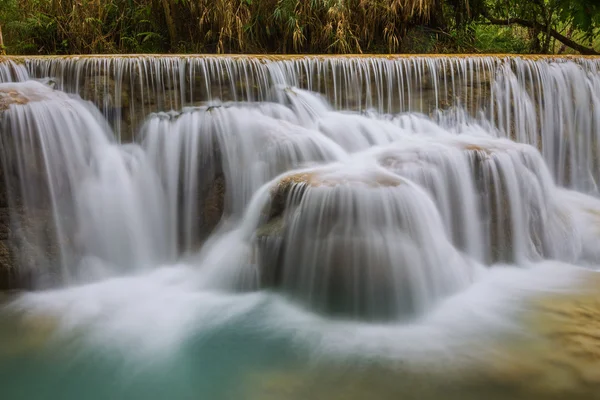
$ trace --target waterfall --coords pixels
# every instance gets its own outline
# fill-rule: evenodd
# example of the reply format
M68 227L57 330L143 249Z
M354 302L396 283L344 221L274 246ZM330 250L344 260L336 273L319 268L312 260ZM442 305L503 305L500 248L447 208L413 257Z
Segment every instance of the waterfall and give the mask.
M5 60L0 56L0 83L7 82L15 82L24 81L29 78L27 68L23 65L15 62L11 60Z
M144 148L159 170L167 190L172 224L170 231L173 238L183 235L183 248L189 251L211 232L224 214L232 218L241 216L252 196L263 184L279 174L312 162L335 161L346 154L332 141L314 131L299 126L296 116L291 110L276 104L262 103L259 107L248 105L230 105L203 107L186 110L180 114L156 114L149 117L142 129ZM220 191L223 198L213 199L215 193ZM201 199L207 197L212 200L204 204Z
M598 231L594 227L600 214L598 199L600 110L600 60L590 58L451 57L396 57L92 56L88 57L26 57L15 60L0 59L0 154L11 219L10 250L21 273L31 274L37 286L74 285L151 270L183 260L196 266L199 282L213 288L242 291L274 289L319 313L369 319L397 320L425 314L443 300L470 287L489 268L500 262L521 266L548 259L589 266L600 262Z
M33 270L41 285L51 284L48 280L69 283L87 281L86 274L112 274L119 271L148 267L166 257L168 241L163 232L164 194L147 156L135 145L117 145L105 120L93 105L34 81L0 84L0 91L10 104L2 117L0 145L9 208L13 211L13 229L18 231L18 256L23 258L22 264ZM109 271L97 270L100 265Z
M598 148L596 136L600 126L598 96L600 61L593 58L530 58L485 56L463 57L442 56L428 57L306 57L173 56L165 57L131 56L127 57L34 57L21 59L24 66L0 61L0 81L10 80L11 74L1 71L12 70L17 80L24 80L23 68L35 79L51 78L60 90L79 94L85 99L94 101L114 127L117 137L126 141L134 137L149 112L179 110L186 106L196 106L213 100L257 102L282 100L273 87L296 87L323 94L335 109L373 111L383 115L401 112L417 112L435 116L439 123L461 127L474 121L488 123L496 135L532 145L540 149L558 183L577 189L596 190L600 167L593 154Z

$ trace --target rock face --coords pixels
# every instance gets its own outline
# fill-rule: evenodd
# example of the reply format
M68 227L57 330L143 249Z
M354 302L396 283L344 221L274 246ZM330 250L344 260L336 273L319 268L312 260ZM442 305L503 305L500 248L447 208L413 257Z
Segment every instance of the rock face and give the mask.
M34 188L39 195L35 205L25 205L18 179L16 159L11 139L6 130L10 129L9 124L5 124L6 112L11 105L25 105L32 101L43 100L44 94L38 94L28 88L21 92L9 84L7 90L0 90L0 169L0 290L5 291L12 290L31 289L34 285L34 271L54 263L60 257L57 243L53 233L53 218L49 204L47 187L43 169L36 160L25 166L34 173L28 175L28 185ZM51 269L46 269L50 280ZM45 283L38 281L36 285Z
M112 245L107 251L95 247L94 228L86 225L87 221L77 201L85 190L85 184L102 178L102 174L87 167L94 156L90 151L111 147L112 143L106 139L102 121L97 121L84 103L36 82L1 84L0 89L0 138L0 290L40 288L71 279L77 280L77 265L83 255L110 258L112 253L118 253ZM171 247L159 255L196 251L218 225L225 210L226 181L218 145L212 145L210 154L198 158L196 187L191 192L189 178L182 170L178 187L172 198L177 213L179 231L174 231L172 238L179 234L181 240L173 246L162 239L154 248ZM157 182L147 178L153 173L152 165L140 169L149 173L140 179L156 190L150 198L159 199L162 193ZM90 84L85 87L90 97L105 93L96 86ZM125 245L124 254L136 256L129 245ZM78 112L62 114L63 104L67 109L74 108ZM109 93L106 102L109 107L113 93ZM149 204L150 211L160 213L166 210L153 209ZM90 130L89 136L81 136L86 129ZM88 144L94 146L86 154ZM104 81L100 80L94 84L103 85ZM13 106L21 107L18 113ZM122 198L118 204L123 207Z
M204 188L202 197L198 204L202 205L200 212L200 227L199 229L202 233L200 240L206 240L210 234L214 231L223 216L226 190L225 179L223 175L219 174L212 180L211 184Z
M42 211L37 213L37 217L32 217L24 212L22 206L17 204L13 210L9 210L8 193L9 189L5 178L4 171L0 168L0 291L24 289L31 289L33 285L33 270L37 264L40 257L48 259L48 254L53 252L53 246L48 243L48 248L40 255L40 249L30 243L30 238L44 236L48 238L49 229L48 225L51 220L49 213ZM3 162L0 158L0 167Z
M18 281L17 265L15 261L15 256L11 242L10 218L7 207L0 208L0 290L9 290L21 286Z
M19 287L26 286L20 279L14 246L13 245L13 231L11 228L11 219L9 209L8 193L9 189L6 181L5 168L5 160L2 159L3 152L0 151L0 290L4 291ZM2 116L4 111L8 109L11 104L26 104L28 100L15 91L0 91L0 130L2 126Z
M466 145L464 149L470 161L483 227L487 237L486 244L488 248L487 263L503 262L514 263L524 256L531 259L552 258L570 261L568 252L552 246L549 236L558 229L568 232L570 228L568 220L561 217L560 211L556 209L549 194L553 184L549 177L539 171L544 171L542 157L530 146L511 143L509 148L488 148L475 145Z
M16 266L14 260L14 256L9 241L9 228L10 220L2 215L0 217L0 241L0 291L9 290L15 287L21 286L16 282L18 279L18 275L16 272ZM2 214L6 214L5 210L1 210Z
M123 142L131 142L134 138L134 132L138 125L143 120L144 116L138 114L143 111L140 107L132 113L131 104L129 95L130 87L127 82L122 81L117 81L111 76L106 74L106 71L98 71L98 73L93 75L86 75L78 94L83 98L92 102L101 110L109 122L115 129Z
M27 104L30 100L22 94L15 90L7 90L5 91L0 91L0 112L7 110L11 104Z

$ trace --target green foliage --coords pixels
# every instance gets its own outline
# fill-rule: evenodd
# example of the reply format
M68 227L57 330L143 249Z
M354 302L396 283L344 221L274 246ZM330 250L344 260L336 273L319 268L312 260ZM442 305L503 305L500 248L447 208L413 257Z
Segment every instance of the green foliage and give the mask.
M9 52L23 53L28 54L36 52L38 48L43 52L48 52L57 47L52 40L57 28L55 19L54 19L43 13L37 13L34 15L22 15L18 0L0 0L0 22L4 27L4 38ZM33 1L31 5L33 7L39 6L39 1Z
M487 10L488 14L499 20L518 19L535 26L530 31L531 41L530 45L532 52L536 50L543 52L551 52L553 39L552 31L581 43L592 39L600 35L600 1L596 0L531 0L527 1L519 0L477 0L479 10Z
M600 3L596 0L558 0L556 6L559 19L563 22L572 24L571 25L576 29L580 30L589 36L594 35L597 30L600 26Z
M531 50L527 38L527 33L523 28L515 27L502 27L486 25L477 25L476 29L474 46L479 52L496 54L513 53L521 54L522 53L527 53Z
M154 13L152 0L0 0L0 23L4 28L5 43L9 53L26 54L64 54L83 53L138 52L152 51L164 47L164 37L160 20L160 13Z
M160 52L253 53L361 53L426 52L543 52L564 51L549 30L554 30L571 39L589 46L599 45L600 29L600 1L596 0L0 0L0 20L7 52L15 54L153 53ZM489 16L500 21L527 22L529 28L490 26Z

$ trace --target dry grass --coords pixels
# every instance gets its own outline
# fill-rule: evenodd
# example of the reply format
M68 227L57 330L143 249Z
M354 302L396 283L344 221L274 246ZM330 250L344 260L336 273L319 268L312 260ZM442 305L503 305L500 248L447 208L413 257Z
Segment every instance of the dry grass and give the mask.
M428 21L438 1L434 0L107 0L5 0L19 3L12 16L0 10L0 24L19 18L30 27L43 31L24 35L37 41L36 46L46 53L66 52L79 54L88 53L133 52L149 40L160 41L163 49L218 53L334 53L397 52L409 28ZM16 39L18 29L24 29L23 25L9 23L10 39Z

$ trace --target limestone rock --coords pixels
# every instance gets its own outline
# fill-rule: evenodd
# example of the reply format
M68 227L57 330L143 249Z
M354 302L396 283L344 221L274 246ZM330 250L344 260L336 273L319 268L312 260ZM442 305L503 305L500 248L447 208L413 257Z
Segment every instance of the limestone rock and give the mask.
M32 288L32 280L31 271L21 267L17 259L15 248L10 240L0 240L0 292L5 291L20 290Z
M526 252L528 257L533 259L545 257L563 259L556 248L552 247L547 239L549 225L554 224L556 229L568 230L568 222L549 203L545 194L554 185L541 174L543 161L540 154L531 146L497 139L467 137L463 138L441 138L432 143L431 150L423 151L421 147L399 149L397 154L392 151L383 152L378 157L379 164L390 171L415 181L427 190L441 212L447 212L444 216L449 226L455 246L466 251L467 245L464 235L466 221L460 210L461 202L470 195L468 188L472 187L475 195L473 209L469 209L469 218L476 217L474 210L479 210L479 221L484 234L482 239L485 250L485 261L489 263L504 262L514 262L518 251ZM520 249L515 242L516 238L521 238Z
M121 84L120 89L115 81L115 80L108 76L102 75L88 76L84 83L82 93L83 98L93 101L101 110L106 107L113 108L118 107L127 108L130 104L129 94L126 85Z
M0 89L0 132L3 146L0 150L0 291L29 289L33 287L33 270L37 268L44 270L45 266L55 264L59 257L59 247L53 235L53 221L45 172L37 150L37 144L33 146L21 168L27 170L28 182L35 192L35 204L30 204L25 208L17 177L17 166L12 147L12 138L5 130L2 109L7 110L11 104L23 105L29 102L46 100L52 89L35 82L26 84L4 84Z
M210 235L220 222L224 212L226 187L225 183L225 179L223 175L219 174L202 190L203 194L201 201L199 201L200 211L200 239L205 240Z
M588 385L593 385L600 391L600 276L596 273L587 273L586 281L580 283L580 290L572 293L560 293L543 296L533 301L534 308L528 317L529 324L547 340L547 346L553 350L545 355L553 365L562 365L565 370L575 375L576 379Z
M12 90L0 90L0 112L7 110L11 104L19 104L21 105L29 103L29 99L21 93L16 90Z
M370 173L343 173L318 170L314 172L304 172L285 176L272 188L270 205L263 210L264 221L255 232L262 287L277 288L306 303L318 312L376 319L387 318L398 311L396 302L392 298L398 289L392 275L385 232L378 232L375 227L379 220L376 210L370 226L359 226L350 214L352 207L346 208L346 200L352 202L352 193L356 190L376 198L376 192L389 190L401 185L401 179L382 171ZM368 293L377 286L380 295L371 297ZM309 269L320 276L310 279ZM413 306L408 299L404 304L408 309ZM352 206L360 208L368 206L363 203ZM411 290L406 286L405 295ZM390 227L382 226L383 231Z

